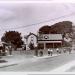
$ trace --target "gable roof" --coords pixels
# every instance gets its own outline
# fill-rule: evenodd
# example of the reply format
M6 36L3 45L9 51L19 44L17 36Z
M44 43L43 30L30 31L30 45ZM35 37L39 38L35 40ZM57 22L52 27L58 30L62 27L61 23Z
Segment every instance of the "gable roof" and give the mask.
M26 39L28 39L28 37L32 35L36 36L37 39L37 35L35 35L35 34L30 32L29 35L25 36Z

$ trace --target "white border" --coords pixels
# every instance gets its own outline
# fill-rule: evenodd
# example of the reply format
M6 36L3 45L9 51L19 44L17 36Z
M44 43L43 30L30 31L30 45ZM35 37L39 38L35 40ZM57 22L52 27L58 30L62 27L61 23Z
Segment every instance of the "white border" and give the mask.
M66 75L64 74L70 75L74 74L75 75L75 72L53 72L55 73L51 72L12 72L8 71L10 72L0 72L0 75L39 75L37 74L42 75L53 75L51 74L56 75L54 74L61 75Z
M46 1L37 1L39 0L35 1L31 0L30 1L24 0L26 1L22 0L13 0L15 1L12 0L8 1L10 0L6 0L4 1L0 0L0 3L75 3L75 0L54 0L48 1L50 0ZM12 72L8 71L10 72L0 72L0 75L25 75L34 74L35 75L40 74L45 75L43 74L47 75L46 74L52 75L50 74L57 74L61 75L65 74L70 75L75 74L75 72L56 72L58 73L54 72Z
M48 1L44 0L0 0L0 3L75 3L75 0L46 0Z

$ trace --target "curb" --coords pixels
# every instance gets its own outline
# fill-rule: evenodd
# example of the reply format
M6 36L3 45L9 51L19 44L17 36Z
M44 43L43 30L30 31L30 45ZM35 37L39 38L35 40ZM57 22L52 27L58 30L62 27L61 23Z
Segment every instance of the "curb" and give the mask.
M0 68L9 67L10 66L19 65L16 63L17 64L13 63L15 64L4 65L5 66L0 66Z
M61 54L57 54L59 55L49 56L34 56L34 58L41 59L49 58L56 57L60 55L63 55Z

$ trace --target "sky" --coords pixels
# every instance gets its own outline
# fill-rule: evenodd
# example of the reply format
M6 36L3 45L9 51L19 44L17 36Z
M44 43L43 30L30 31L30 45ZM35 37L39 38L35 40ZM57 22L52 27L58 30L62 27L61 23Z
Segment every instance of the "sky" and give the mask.
M75 3L32 3L34 2L30 3L25 3L21 2L21 3L14 2L14 3L5 2L3 3L4 2L0 3L0 37L2 37L2 36L5 32L6 31L13 30L18 31L23 34L22 35L22 36L25 35L29 34L31 32L37 34L38 31L40 27L44 26L45 25L52 25L58 22L65 21L72 21L74 26L75 24Z

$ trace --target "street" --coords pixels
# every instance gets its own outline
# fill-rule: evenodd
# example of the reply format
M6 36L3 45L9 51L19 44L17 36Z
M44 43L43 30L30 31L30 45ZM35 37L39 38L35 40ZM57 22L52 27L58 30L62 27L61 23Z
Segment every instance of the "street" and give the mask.
M67 72L75 72L75 66L74 66L70 68Z
M62 54L58 56L47 58L40 59L36 60L38 59L28 61L27 63L23 62L18 64L6 67L0 68L0 71L5 71L3 72L8 71L13 71L17 72L15 71L24 72L50 72L52 70L62 66L63 65L67 64L67 63L72 61L75 60L75 52L71 54L67 53ZM15 60L14 59L14 61L15 61Z
M75 72L75 60L74 63L70 63L73 65L67 70L65 71L68 72Z

